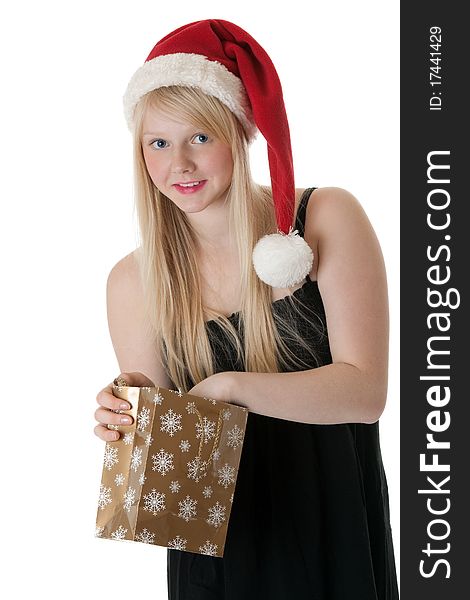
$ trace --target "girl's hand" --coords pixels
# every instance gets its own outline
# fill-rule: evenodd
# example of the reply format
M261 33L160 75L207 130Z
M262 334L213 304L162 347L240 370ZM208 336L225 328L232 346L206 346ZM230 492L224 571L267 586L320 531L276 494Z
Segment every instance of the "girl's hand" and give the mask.
M101 439L105 441L116 441L120 436L119 431L107 429L107 425L112 424L117 425L121 424L130 425L134 420L128 415L122 415L112 411L129 410L131 407L129 403L114 396L112 392L113 383L110 383L97 394L96 400L100 406L94 413L95 418L98 422L94 429L94 433ZM147 386L153 387L154 383L142 373L138 372L122 373L120 375L126 382L130 386L142 387ZM129 419L125 422L121 419Z
M234 398L234 385L236 372L221 372L210 376L197 384L187 392L189 393L198 396L231 403Z

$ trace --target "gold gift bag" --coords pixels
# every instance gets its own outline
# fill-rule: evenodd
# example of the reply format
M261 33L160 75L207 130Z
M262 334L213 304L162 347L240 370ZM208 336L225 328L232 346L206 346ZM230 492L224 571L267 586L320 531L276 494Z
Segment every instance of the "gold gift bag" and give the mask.
M248 409L235 405L157 387L132 387L114 382L113 395L130 402L130 411L119 411L132 415L134 422L129 426L112 426L122 432L119 441L106 442L98 503L96 526L96 536L109 539L135 541L163 546L174 549L221 557L223 553L248 415Z

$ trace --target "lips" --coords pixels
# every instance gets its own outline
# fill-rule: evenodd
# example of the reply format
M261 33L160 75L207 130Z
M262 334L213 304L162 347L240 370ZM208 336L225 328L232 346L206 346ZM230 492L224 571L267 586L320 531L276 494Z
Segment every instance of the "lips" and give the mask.
M195 180L191 182L180 182L172 185L173 187L181 193L186 194L190 193L194 193L198 191L203 188L207 181L208 180Z

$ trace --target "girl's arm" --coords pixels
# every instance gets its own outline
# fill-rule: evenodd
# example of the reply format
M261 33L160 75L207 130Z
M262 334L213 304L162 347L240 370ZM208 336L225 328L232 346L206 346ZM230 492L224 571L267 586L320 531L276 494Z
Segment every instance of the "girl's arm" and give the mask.
M233 402L244 406L256 413L278 418L308 423L329 424L351 422L371 423L377 421L385 406L387 391L388 363L388 300L385 267L379 244L370 222L360 204L350 193L338 188L323 188L314 191L308 205L304 238L313 247L316 240L318 245L318 269L317 278L325 309L332 360L332 364L300 372L270 374L237 372L225 373L227 394Z

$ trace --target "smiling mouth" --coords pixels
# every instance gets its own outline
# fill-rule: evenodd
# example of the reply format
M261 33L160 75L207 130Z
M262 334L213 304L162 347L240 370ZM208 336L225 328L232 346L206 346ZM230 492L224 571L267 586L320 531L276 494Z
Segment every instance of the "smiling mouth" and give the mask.
M197 181L184 183L182 183L174 184L184 187L192 187L200 184L202 180Z
M199 180L193 182L173 184L173 187L182 193L193 193L203 188L207 180Z

